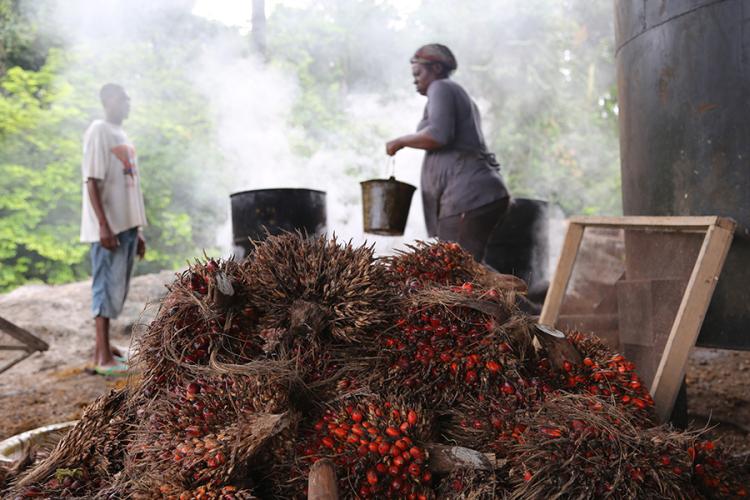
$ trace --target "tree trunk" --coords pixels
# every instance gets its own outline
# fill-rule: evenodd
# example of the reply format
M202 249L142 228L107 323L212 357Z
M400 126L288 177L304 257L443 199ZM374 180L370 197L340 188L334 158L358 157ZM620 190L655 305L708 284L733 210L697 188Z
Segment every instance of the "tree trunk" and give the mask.
M252 41L254 48L263 59L266 60L266 27L265 4L265 0L252 0L252 27L251 31Z

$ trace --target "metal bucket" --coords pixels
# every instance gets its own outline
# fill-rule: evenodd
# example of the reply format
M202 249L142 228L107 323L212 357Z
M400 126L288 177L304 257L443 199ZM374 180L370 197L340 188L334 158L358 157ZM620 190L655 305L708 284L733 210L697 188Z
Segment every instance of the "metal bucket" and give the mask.
M372 234L390 236L398 236L403 235L407 220L412 197L417 187L397 180L392 176L387 179L377 179L361 182L363 203L363 214L364 232Z
M309 236L317 236L325 234L327 221L326 202L326 193L322 191L292 188L281 188L277 189L263 189L246 191L230 194L233 238L235 249L235 254L242 257L250 252L250 240L263 240L267 234L276 235L288 231L299 231Z

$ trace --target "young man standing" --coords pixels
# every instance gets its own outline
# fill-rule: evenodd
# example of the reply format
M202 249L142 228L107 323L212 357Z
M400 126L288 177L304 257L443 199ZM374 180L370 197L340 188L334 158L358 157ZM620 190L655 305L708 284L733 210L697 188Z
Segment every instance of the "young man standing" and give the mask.
M122 128L123 121L128 117L130 108L129 97L122 86L110 83L101 87L100 96L105 115L105 120L95 120L89 127L84 135L82 168L83 186L81 241L91 243L92 276L92 311L96 326L95 372L105 375L124 375L128 367L115 357L110 345L109 336L110 319L118 318L128 292L135 256L144 257L147 248L140 229L146 225L145 209L141 190L135 149Z

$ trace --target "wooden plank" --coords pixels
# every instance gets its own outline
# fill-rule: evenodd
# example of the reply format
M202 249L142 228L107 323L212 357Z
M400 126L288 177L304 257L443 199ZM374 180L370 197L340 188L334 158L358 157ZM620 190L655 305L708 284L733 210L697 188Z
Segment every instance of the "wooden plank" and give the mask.
M570 222L586 226L609 227L615 227L619 228L628 227L633 227L669 229L681 230L700 229L707 229L711 226L718 226L732 231L737 224L732 219L724 217L712 216L630 216L616 217L594 216L576 216L569 219Z
M734 231L717 225L709 227L674 322L651 387L651 394L654 399L657 415L661 422L666 422L669 418L684 376L686 363L697 338L732 240Z
M0 345L0 351L19 351L36 352L36 351L28 346L24 345Z
M546 297L538 323L553 327L557 319L578 252L584 231L584 226L580 223L574 222L570 220L555 273Z
M310 469L308 480L308 500L339 500L339 495L338 488L334 465L332 461L328 459L322 459L315 462Z
M2 373L8 370L17 364L24 360L30 356L35 352L33 351L27 351L26 353L12 361L4 366L0 367L0 373Z
M49 349L49 345L26 330L0 317L0 329L17 340L27 345L36 351L45 351Z

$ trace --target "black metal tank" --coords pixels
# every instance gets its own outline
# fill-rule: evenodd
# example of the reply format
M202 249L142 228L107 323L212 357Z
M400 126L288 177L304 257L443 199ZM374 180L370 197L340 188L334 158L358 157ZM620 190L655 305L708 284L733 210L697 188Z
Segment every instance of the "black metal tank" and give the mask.
M327 222L326 201L326 192L307 189L281 188L279 189L264 189L239 192L230 195L233 238L235 254L241 257L248 254L251 247L249 240L263 240L267 234L276 235L286 231L299 231L310 236L325 235Z
M502 223L493 230L486 247L485 262L500 272L517 276L526 281L530 289L544 282L548 277L549 243L548 204L541 200L521 198L513 198L508 211Z
M623 206L625 215L722 215L734 218L739 225L698 341L699 345L750 350L750 182L750 23L750 3L744 0L615 0L615 9Z

